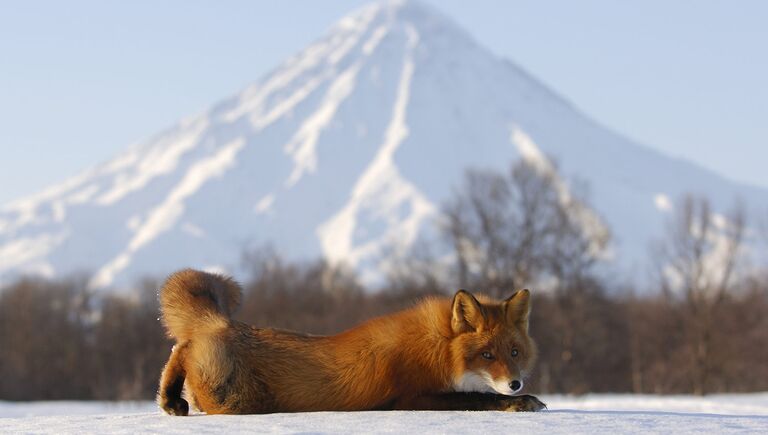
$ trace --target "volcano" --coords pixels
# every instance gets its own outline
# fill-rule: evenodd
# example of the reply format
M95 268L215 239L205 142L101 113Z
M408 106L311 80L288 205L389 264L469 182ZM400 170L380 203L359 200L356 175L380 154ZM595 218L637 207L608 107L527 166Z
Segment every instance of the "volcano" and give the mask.
M181 266L237 272L244 251L269 243L290 259L326 258L330 263L344 263L357 271L364 282L375 283L386 274L389 256L408 250L422 235L435 233L441 204L452 195L468 167L504 171L521 158L546 168L555 158L564 181L575 177L589 184L591 205L615 236L606 259L630 275L647 273L650 241L662 236L674 199L687 192L705 193L718 211L727 208L737 196L749 204L768 205L768 190L737 184L684 160L675 159L631 141L593 121L520 68L485 49L449 18L430 6L411 1L389 1L368 5L339 20L326 35L238 94L142 142L134 144L113 159L38 194L6 204L0 211L0 277L6 280L24 273L55 277L80 272L91 272L93 288L121 288L144 276L162 276Z

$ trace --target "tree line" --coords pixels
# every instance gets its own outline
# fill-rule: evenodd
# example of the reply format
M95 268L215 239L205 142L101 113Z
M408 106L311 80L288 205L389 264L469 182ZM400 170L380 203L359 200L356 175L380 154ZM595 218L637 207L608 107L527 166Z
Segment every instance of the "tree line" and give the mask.
M236 319L259 326L271 326L322 334L337 333L367 319L407 307L429 295L451 295L460 287L502 298L523 287L534 288L531 332L540 347L539 361L526 390L543 393L626 392L663 394L768 391L768 288L764 269L747 266L744 242L748 226L744 210L737 205L726 217L713 212L705 197L686 196L675 205L666 233L661 235L652 253L658 267L647 288L640 289L611 278L600 261L611 241L610 231L589 205L586 194L565 189L556 172L538 169L520 162L505 173L471 171L445 207L440 221L441 237L391 264L386 284L375 292L363 287L352 271L321 261L291 263L269 248L247 253L242 259L249 272L243 283L244 298ZM157 291L162 281L148 279L121 293L95 293L86 289L87 276L55 280L23 278L0 289L0 400L100 399L104 400L153 399L158 377L173 344L165 337L159 321ZM428 246L439 243L453 254L450 261L429 254Z

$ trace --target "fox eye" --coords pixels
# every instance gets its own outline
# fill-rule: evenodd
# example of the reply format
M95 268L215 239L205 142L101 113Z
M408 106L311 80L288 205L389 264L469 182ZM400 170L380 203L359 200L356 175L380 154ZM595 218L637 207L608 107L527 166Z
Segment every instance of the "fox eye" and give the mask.
M494 359L493 353L486 351L481 354L481 356L485 359L490 360Z
M519 352L517 348L513 348L515 349L512 349L511 354L512 357L517 357L519 354Z

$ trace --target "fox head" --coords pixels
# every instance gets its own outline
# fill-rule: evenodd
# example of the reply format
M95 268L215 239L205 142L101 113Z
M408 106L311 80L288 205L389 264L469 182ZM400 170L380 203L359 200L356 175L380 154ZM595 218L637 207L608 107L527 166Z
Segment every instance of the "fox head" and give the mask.
M517 393L523 388L525 378L532 368L536 358L537 350L535 344L528 334L528 322L530 310L530 291L521 290L501 302L493 301L483 298L479 300L465 290L459 290L454 297L452 303L451 326L454 336L451 342L454 372L453 377L453 387L455 391L496 393L510 395Z

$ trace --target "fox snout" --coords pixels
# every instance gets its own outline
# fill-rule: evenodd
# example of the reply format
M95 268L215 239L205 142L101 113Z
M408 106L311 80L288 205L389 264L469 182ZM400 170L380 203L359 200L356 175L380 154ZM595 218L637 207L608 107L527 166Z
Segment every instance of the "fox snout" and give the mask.
M491 380L489 383L489 387L497 393L502 394L509 395L513 395L520 392L524 385L523 379L514 379L511 381L502 378L495 381Z

